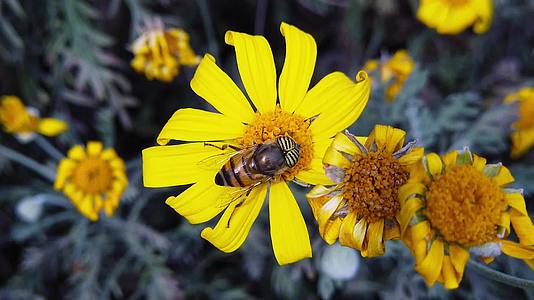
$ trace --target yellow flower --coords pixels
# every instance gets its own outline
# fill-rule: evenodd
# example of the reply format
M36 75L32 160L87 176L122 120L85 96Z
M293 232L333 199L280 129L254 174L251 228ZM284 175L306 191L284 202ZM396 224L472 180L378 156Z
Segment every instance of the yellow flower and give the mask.
M474 33L481 34L487 31L490 27L493 15L493 5L491 0L421 0L419 6L417 13L417 18L426 25L431 28L436 29L439 34L458 34L473 25Z
M5 131L16 135L22 138L27 138L36 132L46 136L55 136L65 131L68 127L66 123L60 120L51 118L40 118L35 110L25 107L19 98L15 96L2 96L0 102L0 122L3 126Z
M316 60L316 44L312 36L291 25L282 23L280 29L286 41L286 53L284 65L277 85L276 69L270 46L264 37L229 31L225 35L225 42L234 47L240 76L253 108L243 93L226 73L219 68L211 55L206 54L200 63L191 82L193 91L212 105L219 113L193 109L181 109L175 112L159 134L157 141L161 145L143 150L143 164L144 186L149 187L161 187L194 184L177 197L169 197L166 202L191 223L195 224L209 221L225 210L215 228L205 228L200 235L224 252L233 252L241 246L259 213L267 194L269 198L270 231L274 253L279 264L287 264L311 256L311 248L306 225L296 200L286 182L293 179L310 184L328 184L332 182L325 176L322 164L322 158L334 135L349 126L359 117L367 102L370 91L370 84L366 72L358 72L356 83L338 71L326 76L308 91ZM242 149L247 149L282 136L290 137L300 145L300 155L295 165L254 187L245 200L221 204L220 198L232 192L233 188L216 185L213 180L221 167L211 169L199 166L206 159L229 150L221 150L205 142L217 145L229 143ZM193 142L177 145L167 145L170 140Z
M357 138L347 132L338 134L326 152L323 161L325 165L326 173L336 185L329 187L318 185L306 195L315 217L319 224L319 231L324 240L329 244L333 244L338 239L342 245L360 250L364 257L378 256L384 254L384 241L399 238L401 234L397 215L400 210L400 203L398 199L398 188L407 181L410 168L420 160L423 155L423 148L415 148L413 142L404 146L405 133L403 130L383 125L376 125L368 138Z
M110 148L104 149L102 143L98 142L88 142L86 149L81 145L77 145L71 148L68 153L68 158L63 159L59 164L56 178L54 186L56 190L61 190L71 201L76 208L86 217L93 221L98 220L100 210L103 210L107 216L111 217L118 206L121 196L127 186L128 182L124 162L116 153L114 149Z
M503 188L514 180L508 169L500 164L486 164L486 159L478 156L466 149L461 152L453 151L441 156L434 153L428 154L412 170L409 181L399 189L401 205L400 217L401 237L411 250L416 260L415 269L422 275L429 287L437 281L443 283L447 289L457 288L462 278L465 267L471 253L481 258L486 264L502 253L525 260L530 266L534 266L534 226L527 212L522 190ZM506 240L511 231L510 223L519 239L519 243Z
M505 99L504 103L513 103L518 102L519 109L518 110L518 119L513 125L514 131L511 136L512 144L512 149L511 154L512 158L517 158L521 156L531 149L534 145L534 88L530 87L525 87L515 93L508 95Z
M399 50L391 57L383 61L379 61L375 59L370 60L366 62L364 69L368 72L380 71L380 81L383 83L389 83L385 95L387 100L392 101L400 92L406 80L413 71L415 66L415 62L406 50Z
M132 68L140 73L144 73L148 79L157 79L162 81L169 82L179 73L179 68L181 65L190 66L196 66L199 62L199 58L192 49L189 43L189 36L184 30L177 28L164 29L162 24L145 32L132 43L132 51L135 56L131 62Z

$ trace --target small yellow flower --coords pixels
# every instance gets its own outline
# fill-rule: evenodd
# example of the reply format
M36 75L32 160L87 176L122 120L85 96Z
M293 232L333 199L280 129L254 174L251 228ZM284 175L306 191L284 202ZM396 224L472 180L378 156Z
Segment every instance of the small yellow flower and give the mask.
M534 227L526 209L525 202L521 190L503 188L514 180L508 169L500 164L486 164L486 159L473 154L467 149L462 152L453 151L441 156L434 153L428 154L412 170L409 181L399 189L401 205L400 218L401 238L411 250L416 260L415 268L424 278L429 287L437 281L444 284L447 289L457 288L462 278L465 267L471 253L481 258L486 264L502 253L525 260L530 266L534 268ZM511 224L520 243L513 242L507 239L511 231Z
M68 127L66 123L60 120L51 118L40 118L35 110L25 107L20 98L13 96L2 96L0 102L0 122L3 126L5 131L16 135L22 138L27 138L36 132L46 136L55 136L65 131Z
M149 79L157 79L162 81L169 82L179 73L179 69L181 65L190 66L195 66L199 63L200 59L193 51L189 43L189 36L184 30L177 28L164 29L163 25L159 24L150 29L145 32L133 42L131 49L135 56L131 62L131 65L137 72L142 73Z
M419 6L417 13L417 18L427 26L434 29L441 34L459 34L472 25L475 33L481 34L487 31L491 24L493 15L493 4L491 0L421 0Z
M383 83L389 83L385 95L387 100L392 101L400 92L406 80L413 71L416 63L406 50L399 50L391 57L380 61L373 59L366 62L364 69L369 72L380 71L380 81Z
M121 196L127 186L128 182L124 162L116 153L113 148L103 149L102 143L98 142L88 142L86 148L80 145L76 145L69 150L68 157L62 160L59 165L54 186L56 190L61 190L71 201L83 215L93 221L98 220L100 210L103 210L107 216L111 217L118 206Z
M513 125L514 131L511 136L512 144L511 158L517 158L523 155L533 147L534 147L534 88L530 87L525 87L517 92L507 96L504 101L506 103L514 103L518 102L518 116L517 120Z
M285 61L277 84L276 69L272 52L265 37L230 31L225 36L226 43L234 47L240 76L252 104L228 75L218 67L212 55L206 54L200 63L190 84L193 91L212 105L219 113L188 108L177 110L161 131L157 139L159 146L143 149L143 174L145 187L163 187L194 184L179 196L167 198L166 203L193 224L204 223L214 218L224 211L216 226L206 228L201 232L202 237L224 252L233 252L243 244L251 227L258 215L268 194L269 202L270 230L274 254L279 264L287 264L312 256L311 247L306 225L296 200L287 183L293 179L310 184L332 184L322 168L322 158L334 135L351 125L359 116L367 103L371 85L365 72L359 72L355 82L340 72L331 73L318 82L312 89L308 90L315 65L317 52L315 41L312 36L289 24L282 23L280 30L286 41ZM221 202L220 198L231 192L234 188L215 184L214 179L220 168L209 169L200 166L201 161L225 152L205 143L217 144L230 143L242 149L269 142L280 136L291 137L300 147L300 155L295 165L288 167L285 171L254 187L243 201ZM177 145L167 145L171 139L188 142ZM229 182L236 175L227 174Z
M423 155L423 148L415 147L413 142L404 146L405 133L403 130L383 125L377 125L367 138L357 138L347 132L338 134L326 152L323 161L325 165L326 173L336 185L329 187L317 185L306 195L315 217L319 224L319 231L324 240L329 244L333 244L338 239L342 245L360 250L363 257L372 257L382 255L384 251L384 242L393 239L397 239L401 236L397 214L400 210L400 203L398 199L398 188L407 181L410 168L420 160Z

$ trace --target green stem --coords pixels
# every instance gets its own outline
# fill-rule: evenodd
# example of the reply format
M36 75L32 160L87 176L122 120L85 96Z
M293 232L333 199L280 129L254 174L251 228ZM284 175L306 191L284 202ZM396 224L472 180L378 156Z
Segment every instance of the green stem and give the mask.
M34 140L36 143L38 145L53 158L58 161L59 161L65 158L65 156L42 136L37 135Z
M209 6L206 0L197 0L197 2L201 16L203 25L206 32L207 37L208 41L208 51L218 60L218 45L216 41L215 36L213 29L213 26L209 11Z
M507 285L525 289L534 289L534 281L520 278L500 272L496 270L490 268L476 261L470 260L469 264L476 272L485 277L493 280Z
M28 168L49 180L54 183L56 175L54 171L44 166L32 159L16 151L4 146L0 144L0 155L5 157L8 159L18 163Z

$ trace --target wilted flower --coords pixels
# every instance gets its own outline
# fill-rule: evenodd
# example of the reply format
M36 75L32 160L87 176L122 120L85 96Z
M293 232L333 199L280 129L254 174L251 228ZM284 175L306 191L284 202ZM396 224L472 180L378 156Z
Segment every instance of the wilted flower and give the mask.
M366 62L364 69L368 72L372 72L379 71L380 79L381 83L389 83L385 93L386 99L392 101L400 92L406 80L413 71L415 66L415 62L406 50L399 50L391 57L385 57L379 60L373 59Z
M363 257L378 256L384 254L384 242L393 239L398 239L400 235L398 216L400 209L400 203L398 199L398 188L407 181L410 168L423 157L423 148L414 148L414 142L404 145L405 134L403 130L383 125L376 125L368 138L357 138L347 132L338 134L326 152L323 160L327 174L336 185L329 187L317 185L306 195L315 217L319 224L319 231L326 243L333 244L338 238L342 246L347 246L360 250Z
M530 87L525 87L514 93L507 96L504 101L506 103L518 103L518 116L517 120L513 125L514 132L511 134L512 146L511 156L514 158L520 157L528 151L534 146L534 88Z
M500 164L486 164L486 159L478 156L466 149L462 152L453 151L441 156L434 153L428 154L411 172L409 182L400 188L399 196L401 201L400 223L402 239L410 248L416 259L415 269L422 275L428 285L432 285L437 281L443 283L447 289L457 288L462 278L465 267L471 253L482 258L487 264L502 252L510 256L523 259L534 268L534 227L526 209L525 202L521 190L503 188L514 180L508 169ZM506 239L511 231L510 223L519 239L519 244Z
M194 52L189 43L189 36L184 30L177 28L173 28L165 29L162 23L157 23L149 28L132 43L131 50L135 56L131 62L131 65L137 72L142 73L149 79L157 79L163 81L170 82L179 72L180 65L190 66L194 66L198 64L200 59Z
M52 118L40 118L37 111L32 108L25 107L20 98L13 96L3 96L0 101L0 122L3 126L6 132L14 134L22 140L29 140L35 132L47 136L55 136L65 131L68 127L66 123L60 120Z
M99 211L103 210L107 216L111 217L118 206L121 196L127 186L128 182L124 162L116 153L113 148L103 149L102 143L98 142L88 142L86 148L80 145L76 145L69 150L68 157L62 160L59 165L54 186L56 190L61 190L71 201L82 214L93 221L98 220Z
M474 33L481 34L487 31L491 24L493 15L493 5L492 0L421 0L419 6L417 13L417 18L427 26L434 29L441 34L458 34L473 25Z
M235 48L239 72L246 91L256 110L252 108L245 96L229 76L217 66L213 57L207 53L203 58L191 82L192 90L211 104L219 113L193 109L181 109L175 112L159 134L157 141L160 145L167 145L171 139L197 143L151 147L143 151L144 184L148 187L161 187L194 184L179 196L168 198L166 202L191 223L207 222L225 210L215 228L205 228L201 235L223 252L233 252L244 242L269 192L270 231L275 256L279 264L286 264L311 256L311 248L306 225L296 201L286 182L293 180L311 184L330 184L330 180L325 176L321 160L334 135L347 127L357 119L366 105L370 91L370 84L366 72L359 72L354 82L338 71L325 76L315 87L308 91L316 60L316 44L312 36L291 25L283 23L280 28L286 42L286 52L285 61L278 84L279 102L277 98L276 68L269 44L263 36L256 36L230 31L226 33L225 42ZM220 203L221 197L232 192L233 188L215 184L214 179L221 166L212 169L200 167L204 160L222 153L234 153L231 147L224 150L216 148L229 143L240 149L249 149L283 136L293 139L300 147L300 155L293 166L288 165L284 172L271 177L266 181L261 181L241 200ZM239 180L233 171L218 179L230 182Z

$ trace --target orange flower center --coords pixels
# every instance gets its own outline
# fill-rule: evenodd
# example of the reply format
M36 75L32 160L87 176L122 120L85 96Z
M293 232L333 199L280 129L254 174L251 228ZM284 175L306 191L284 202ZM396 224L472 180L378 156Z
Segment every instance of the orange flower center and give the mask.
M400 204L397 196L399 187L407 181L409 173L389 154L380 151L378 152L370 152L366 155L355 154L350 168L346 170L345 176L343 182L344 189L343 196L351 210L366 218L367 222L371 223L383 219L393 218L400 209Z
M310 121L301 116L283 111L277 106L274 112L262 114L256 112L256 118L249 124L246 127L243 137L240 142L243 148L250 147L256 144L260 144L272 140L277 137L286 135L292 138L300 147L300 156L297 164L280 175L280 178L274 178L275 181L279 180L292 181L300 171L309 169L313 155L313 144L311 132L309 129Z
M505 206L504 194L494 180L488 177L483 173L470 165L463 165L448 169L446 173L437 177L431 184L426 194L427 209L425 213L434 228L449 242L455 242L464 246L474 246L497 240L497 225L500 220L502 211Z
M110 190L113 179L113 172L109 162L98 157L87 157L78 164L73 171L72 182L77 188L89 194L101 194L109 190Z

